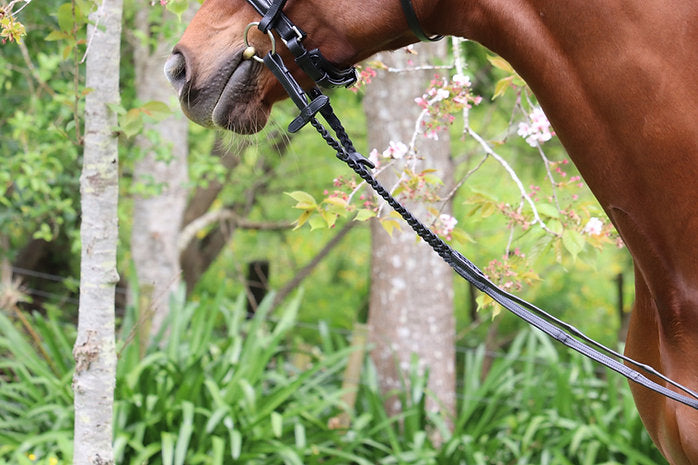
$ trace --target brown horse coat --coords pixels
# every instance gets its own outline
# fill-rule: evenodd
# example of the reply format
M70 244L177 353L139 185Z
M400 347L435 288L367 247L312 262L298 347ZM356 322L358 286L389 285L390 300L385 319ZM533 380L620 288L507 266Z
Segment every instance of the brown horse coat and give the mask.
M508 60L532 88L576 166L617 228L633 256L636 270L636 297L625 352L694 390L698 389L698 1L694 0L430 0L417 0L415 7L426 33L456 35L478 41ZM272 104L285 96L274 76L255 62L242 59L244 26L260 17L244 0L206 0L176 47L165 69L178 92L184 112L197 123L249 133L263 128ZM407 26L398 0L290 0L284 12L308 34L307 47L320 47L325 56L338 65L351 65L381 50L393 49L417 41ZM631 384L639 412L656 445L673 465L698 464L698 412ZM251 40L259 51L268 49L268 39L258 31Z

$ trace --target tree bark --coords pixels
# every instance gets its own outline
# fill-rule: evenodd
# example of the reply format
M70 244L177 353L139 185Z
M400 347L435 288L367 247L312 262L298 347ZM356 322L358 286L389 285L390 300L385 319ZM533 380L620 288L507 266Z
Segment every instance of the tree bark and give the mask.
M147 342L149 335L157 334L169 312L170 295L177 289L181 281L180 257L178 247L178 240L188 196L188 121L179 111L175 111L171 116L155 124L146 124L143 133L135 140L142 153L142 157L136 161L134 168L134 182L153 183L162 187L157 194L134 197L131 250L139 286L139 302L142 342ZM168 102L176 99L162 70L163 62L162 57L167 56L171 47L171 42L160 37L155 48L151 50L148 40L134 40L135 71L137 96L142 102L155 101ZM150 9L146 7L138 10L136 14L136 25L145 37L151 38ZM196 9L192 8L185 13L182 23L187 24ZM165 146L169 156L165 160L157 154ZM157 138L155 142L148 137L148 133Z
M455 326L453 314L452 270L423 242L418 240L409 227L403 223L402 231L394 231L391 237L377 221L372 221L372 268L369 317L370 339L373 345L372 358L378 370L382 389L386 392L401 387L401 378L405 379L412 355L418 355L421 370L428 369L429 375L428 387L436 399L427 400L427 408L451 414L455 413ZM382 151L393 141L409 145L421 108L413 102L415 98L421 96L434 72L430 71L391 72L379 71L378 76L367 87L363 105L369 121L368 130L369 147ZM418 138L417 149L427 160L417 161L416 172L433 167L447 186L451 184L452 166L448 133L443 133L439 140L428 140L422 137ZM405 68L409 58L417 66L446 55L446 43L416 45L417 56L407 55L402 51L380 55L376 58L390 67ZM415 202L404 202L421 219L426 219L426 205ZM379 177L382 183L389 187L394 185L397 176L387 170ZM401 405L393 398L386 407L391 414L400 413ZM450 212L449 206L443 212Z
M218 221L203 238L196 238L185 243L185 247L181 252L180 258L188 293L192 290L201 277L211 265L223 249L231 240L238 226L230 221ZM192 195L184 214L183 224L186 228L205 216L227 182L234 179L241 155L251 142L248 138L240 140L232 147L224 141L222 136L217 134L212 153L220 158L222 165L227 169L224 183L213 181L206 187L199 187ZM271 138L270 147L266 156L260 158L256 171L259 180L250 187L241 198L226 206L228 210L236 212L240 218L244 218L254 207L257 197L263 194L267 188L274 169L273 165L267 161L285 156L293 135L282 133Z
M86 69L86 87L92 89L85 101L85 129L83 169L80 180L82 217L81 234L82 245L78 333L74 348L75 370L73 381L75 416L74 465L113 465L112 430L113 400L116 366L114 319L115 286L118 281L116 266L116 250L118 238L117 210L118 194L118 140L112 132L117 123L116 116L106 105L119 103L119 77L122 0L103 0L97 11L90 15L90 25L88 29L88 51Z

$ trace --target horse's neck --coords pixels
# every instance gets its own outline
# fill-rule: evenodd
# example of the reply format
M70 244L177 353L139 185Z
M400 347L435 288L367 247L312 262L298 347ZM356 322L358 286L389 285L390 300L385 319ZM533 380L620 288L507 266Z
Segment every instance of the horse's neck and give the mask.
M695 264L684 262L686 256L698 257L695 237L698 232L695 203L698 196L698 124L698 6L695 2L646 0L624 1L611 0L559 2L536 0L442 0L443 7L452 2L454 14L444 21L451 30L435 31L453 33L479 41L507 59L530 85L576 165L605 209L616 223L637 260L646 261L646 265L685 269L698 283L698 270ZM667 263L659 264L656 255L670 255ZM686 243L684 250L670 244L677 241Z

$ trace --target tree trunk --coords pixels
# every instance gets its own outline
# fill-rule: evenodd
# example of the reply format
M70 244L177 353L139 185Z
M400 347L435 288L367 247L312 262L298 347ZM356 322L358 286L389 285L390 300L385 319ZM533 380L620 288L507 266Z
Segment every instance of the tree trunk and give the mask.
M134 198L131 250L139 286L139 299L138 306L140 313L142 344L159 331L169 311L170 296L180 284L181 274L178 241L187 200L188 164L188 121L180 111L175 111L171 116L155 124L146 124L143 132L136 140L143 156L134 164L134 182L152 183L161 187L159 192L151 195L139 195ZM160 37L154 50L148 46L153 41L136 39L134 43L135 70L137 95L142 102L154 101L168 102L174 99L174 94L162 70L164 57L168 54L171 47L171 42ZM146 37L151 38L150 9L144 6L136 12L136 27ZM184 15L183 24L188 23L195 10L191 8ZM162 151L164 146L168 157L159 156L158 151Z
M455 413L455 360L452 274L450 268L404 224L401 231L394 231L391 237L375 220L372 224L372 269L369 318L370 338L374 346L372 357L379 373L381 385L384 392L401 387L400 378L405 376L412 354L418 355L421 369L429 369L429 388L438 400L429 399L426 406L431 410L441 409L448 414ZM367 87L364 106L369 122L368 129L369 146L382 151L393 141L409 144L421 109L413 100L422 95L434 71L387 72L379 70L379 75ZM439 140L428 140L422 137L418 138L417 149L427 160L416 161L416 172L433 167L446 186L451 185L452 162L450 156L450 143L447 133L442 133ZM415 45L418 56L406 55L403 51L379 55L378 59L390 67L405 68L409 59L416 65L425 64L428 59L446 56L446 43ZM426 218L426 205L422 202L404 202L421 220ZM396 181L395 174L387 170L380 176L382 184L390 188ZM398 413L401 406L395 401L390 401L387 407L392 414ZM448 214L450 205L442 211Z
M81 195L82 221L80 234L82 239L80 295L77 339L73 350L76 364L73 382L75 411L74 448L74 465L113 464L112 433L113 400L116 366L114 323L114 308L115 286L118 281L116 266L116 250L118 238L117 210L118 194L118 141L112 132L117 123L116 116L106 105L119 103L119 77L122 0L103 0L97 11L91 15L88 30L88 52L86 68L86 87L92 89L85 101L85 129L83 170L81 177Z

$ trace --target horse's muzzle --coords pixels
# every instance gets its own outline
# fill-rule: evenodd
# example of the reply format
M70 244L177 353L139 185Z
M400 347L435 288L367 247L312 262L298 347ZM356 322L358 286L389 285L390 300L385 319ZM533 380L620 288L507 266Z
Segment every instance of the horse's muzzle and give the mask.
M188 72L185 55L179 51L175 50L165 64L164 69L165 75L177 92L178 96L180 96L183 88L188 81Z

